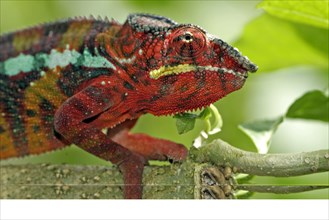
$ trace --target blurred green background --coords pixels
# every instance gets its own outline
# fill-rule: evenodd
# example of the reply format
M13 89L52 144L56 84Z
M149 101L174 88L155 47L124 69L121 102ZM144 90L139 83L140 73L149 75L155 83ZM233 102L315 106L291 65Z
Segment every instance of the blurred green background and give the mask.
M4 33L42 23L79 15L86 16L90 15L114 18L120 22L124 22L128 14L134 12L141 12L157 14L169 17L180 23L192 23L198 25L227 42L237 47L254 62L259 65L259 71L255 74L250 75L244 87L215 104L219 109L224 121L223 130L215 138L220 138L240 148L252 151L256 150L251 140L236 127L241 123L247 121L259 119L271 119L284 114L292 102L311 89L328 89L328 28L291 21L268 14L261 8L255 8L260 1L122 1L81 1L77 0L53 1L30 1L0 0L1 15L0 32ZM279 128L273 138L270 153L279 153L310 151L328 148L328 136L329 130L328 123L316 121L295 120L287 119ZM144 115L139 121L133 131L147 133L153 136L172 140L190 146L201 130L204 124L198 123L196 129L184 135L178 135L175 126L175 120L171 117L156 117L149 115ZM12 159L5 162L18 164L37 163L107 164L73 146L59 151L21 159ZM285 178L255 177L252 183L265 184L329 184L329 173L322 173L305 176ZM278 195L262 193L255 193L251 198L329 198L329 190L319 190L309 192L286 195ZM324 11L328 14L328 7Z

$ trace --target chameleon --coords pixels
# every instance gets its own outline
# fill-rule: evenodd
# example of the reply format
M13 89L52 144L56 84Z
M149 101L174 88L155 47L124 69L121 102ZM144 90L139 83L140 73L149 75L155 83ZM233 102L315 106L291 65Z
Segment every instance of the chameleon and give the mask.
M163 115L171 115L205 107L242 87L248 76L248 72L256 72L258 67L236 49L227 43L196 25L190 24L179 24L168 18L150 14L137 13L129 15L123 24L107 18L78 17L47 23L10 33L3 34L0 39L0 159L39 154L62 148L73 144L90 153L117 166L122 173L124 179L123 196L128 199L142 199L142 178L144 166L151 160L163 160L182 161L188 156L187 148L181 144L162 139L154 138L146 134L129 132L141 115L148 113L158 116Z

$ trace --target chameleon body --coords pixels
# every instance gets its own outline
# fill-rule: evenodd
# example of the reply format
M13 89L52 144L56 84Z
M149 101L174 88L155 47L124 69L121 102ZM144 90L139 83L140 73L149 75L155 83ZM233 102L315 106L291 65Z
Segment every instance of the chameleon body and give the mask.
M207 106L243 86L249 72L255 72L258 68L235 49L223 41L211 35L198 26L189 24L179 24L165 17L143 14L130 14L125 23L121 24L113 20L89 18L77 18L50 23L3 35L0 40L0 159L41 153L61 148L73 143L90 153L119 166L125 181L124 194L125 198L142 198L142 181L143 166L151 159L164 160L170 158L177 161L183 160L188 152L183 145L160 139L153 138L144 134L130 134L129 129L133 127L136 121L141 114L165 115L178 113ZM102 132L102 128L108 128L108 132Z

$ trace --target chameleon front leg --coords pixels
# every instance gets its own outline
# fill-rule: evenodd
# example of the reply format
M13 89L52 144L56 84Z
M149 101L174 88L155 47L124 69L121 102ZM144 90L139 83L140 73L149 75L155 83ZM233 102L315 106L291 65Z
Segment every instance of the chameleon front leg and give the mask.
M110 161L114 164L118 165L123 175L125 184L124 189L124 198L137 199L142 197L142 180L143 168L147 161L141 156L132 152L128 149L113 141L108 137L98 128L89 123L84 122L85 120L111 110L112 107L117 105L121 101L115 96L111 96L111 91L107 88L101 88L97 85L90 85L80 92L66 100L57 111L54 118L54 127L57 132L70 142L75 144L86 151L103 159Z
M132 151L137 153L141 155L148 160L159 160L163 161L168 159L175 161L181 161L185 159L187 155L187 149L181 144L166 140L152 137L148 135L144 134L137 133L129 133L130 129L137 123L137 119L133 120L128 120L124 122L112 129L108 129L107 134L112 140L124 146Z

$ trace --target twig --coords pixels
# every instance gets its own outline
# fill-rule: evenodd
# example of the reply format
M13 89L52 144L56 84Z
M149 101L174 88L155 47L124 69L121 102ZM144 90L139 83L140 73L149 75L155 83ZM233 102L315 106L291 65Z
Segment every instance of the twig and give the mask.
M284 185L250 185L244 184L246 185L237 185L236 189L239 190L244 190L252 192L266 193L283 194L296 193L303 192L320 189L324 189L329 188L329 186L309 186L311 185L303 186L298 186L292 185L288 186Z
M254 175L265 176L285 177L302 175L323 172L329 171L329 150L322 150L310 152L283 154L261 154L240 150L219 139L218 139L200 148L194 148L190 150L191 157L197 162L200 163L205 162L212 163L218 166L227 166L234 167L240 173L245 173Z

